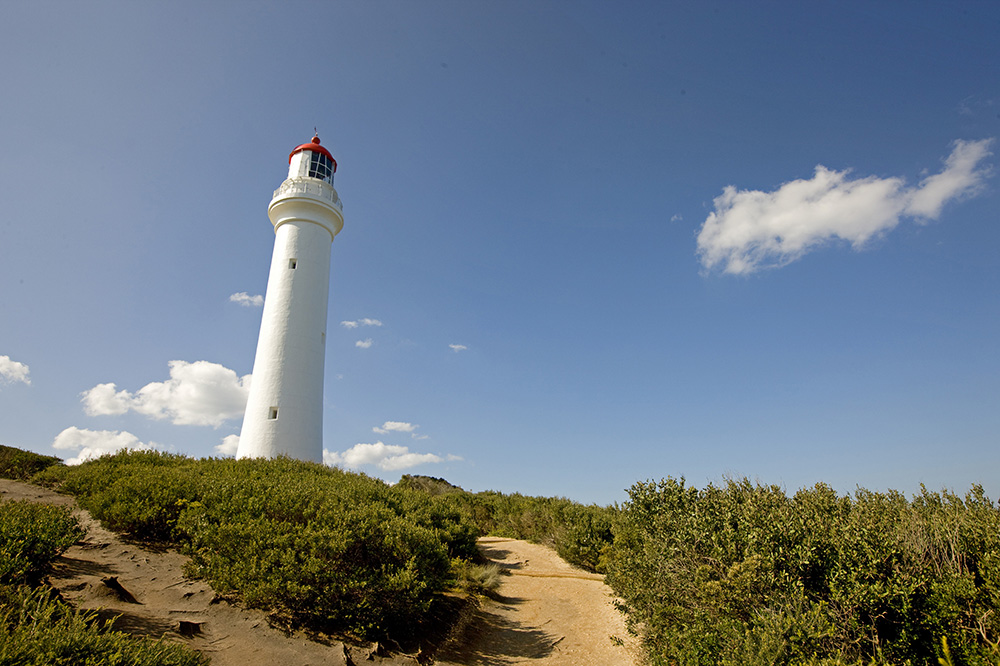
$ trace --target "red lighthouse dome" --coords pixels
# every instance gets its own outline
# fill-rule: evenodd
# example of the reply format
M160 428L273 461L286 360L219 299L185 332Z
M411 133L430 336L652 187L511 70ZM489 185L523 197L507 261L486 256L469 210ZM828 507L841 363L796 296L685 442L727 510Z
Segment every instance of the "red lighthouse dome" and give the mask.
M314 135L310 142L299 145L290 152L289 157L290 164L292 157L298 153L305 151L310 151L317 154L325 156L329 160L332 165L332 172L336 173L337 163L330 152L320 144L320 140L318 135Z

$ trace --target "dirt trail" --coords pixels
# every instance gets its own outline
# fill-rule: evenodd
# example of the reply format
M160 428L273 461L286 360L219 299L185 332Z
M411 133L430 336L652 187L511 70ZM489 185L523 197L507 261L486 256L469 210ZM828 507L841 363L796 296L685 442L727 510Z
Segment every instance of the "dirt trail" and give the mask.
M98 609L102 617L118 617L114 626L123 631L181 642L211 658L213 666L309 666L371 663L393 666L419 663L414 656L401 655L385 658L370 654L370 649L326 640L319 642L300 633L288 634L269 625L264 612L238 608L219 601L207 582L185 578L182 570L187 558L174 551L154 552L122 540L78 508L72 498L29 484L0 479L0 497L73 507L88 535L56 561L50 581L67 600L82 608ZM488 538L479 541L483 553L512 575L506 576L495 600L486 600L462 632L437 654L434 662L446 666L506 666L512 664L536 664L540 666L638 666L640 649L635 639L627 635L621 615L613 608L609 589L602 583L602 577L572 568L548 548L517 540ZM624 645L614 645L611 635L623 639Z
M436 657L442 666L505 666L511 664L531 664L541 666L637 666L641 663L639 642L627 633L622 615L614 608L610 589L603 582L603 577L573 568L549 548L519 540L488 537L480 540L480 547L484 555L500 565L510 576L505 576L497 597L480 608L464 639ZM622 643L616 645L611 636L617 637Z

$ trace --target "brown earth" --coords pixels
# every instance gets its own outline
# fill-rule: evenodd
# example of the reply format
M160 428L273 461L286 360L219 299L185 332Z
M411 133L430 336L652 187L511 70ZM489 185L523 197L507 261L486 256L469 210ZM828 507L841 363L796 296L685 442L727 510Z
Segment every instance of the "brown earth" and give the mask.
M566 563L551 548L519 540L487 537L478 542L482 553L509 574L493 599L478 609L467 633L437 655L437 663L443 666L505 666L511 664L535 664L547 666L639 666L641 652L637 639L627 633L623 617L614 607L611 591L603 582L603 576L587 573Z
M614 609L611 594L600 576L572 568L547 547L511 539L481 538L480 550L506 573L497 594L477 606L470 606L448 640L436 650L433 661L426 655L390 655L377 646L350 645L327 637L284 631L271 625L265 612L243 609L220 600L206 582L185 577L182 570L187 558L174 550L154 551L126 541L108 531L68 497L34 485L0 479L0 497L73 507L87 535L57 560L49 580L65 599L82 608L98 610L102 617L115 618L115 628L132 633L181 642L211 658L213 666L320 666L348 666L365 662L393 665L437 663L443 666L506 666L512 664L536 664L540 666L638 666L641 662L638 641L627 634L622 616Z

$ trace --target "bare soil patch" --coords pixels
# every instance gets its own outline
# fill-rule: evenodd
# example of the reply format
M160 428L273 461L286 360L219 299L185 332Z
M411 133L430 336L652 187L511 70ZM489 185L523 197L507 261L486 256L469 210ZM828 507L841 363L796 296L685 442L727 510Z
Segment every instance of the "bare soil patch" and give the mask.
M479 541L483 555L501 566L508 574L494 599L481 605L463 636L437 655L437 663L447 666L506 666L512 664L536 664L540 666L637 666L642 663L640 646L637 639L627 633L623 617L614 607L612 594L600 575L588 573L570 566L549 548L519 540L488 537Z

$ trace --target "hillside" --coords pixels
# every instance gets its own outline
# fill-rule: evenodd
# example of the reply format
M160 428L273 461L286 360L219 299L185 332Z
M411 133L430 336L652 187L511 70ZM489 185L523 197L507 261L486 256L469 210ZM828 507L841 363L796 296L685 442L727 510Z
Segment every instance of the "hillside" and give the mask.
M544 666L574 666L592 663L610 666L634 666L640 650L636 640L627 635L622 617L614 608L602 576L585 573L566 564L548 548L513 539L483 539L481 545L485 556L508 573L496 594L456 616L452 634L426 643L422 652L403 654L372 643L346 643L328 636L276 628L265 611L244 609L220 600L208 584L183 575L187 558L172 549L148 550L105 529L71 498L28 483L0 479L0 496L5 500L23 500L72 507L86 531L86 537L58 558L48 581L64 598L80 608L95 609L105 619L115 618L113 627L130 633L179 642L209 657L213 666L269 666L276 663L348 665L361 662L401 665L438 663L449 666L508 663L512 660ZM623 645L613 644L611 635L626 639Z
M699 489L675 478L635 483L621 507L584 506L567 499L466 491L431 477L405 477L394 487L364 475L291 460L199 460L152 452L121 453L73 467L28 460L48 467L30 477L69 493L105 527L128 535L123 575L137 572L156 559L144 551L175 548L191 558L182 571L208 585L168 604L168 620L207 613L224 603L262 613L267 625L300 630L328 644L334 635L351 650L380 645L373 657L427 661L439 653L455 664L500 664L596 653L602 642L626 638L622 626L580 630L607 610L610 593L594 575L605 574L631 627L641 628L645 654L652 664L880 666L997 666L1000 656L1000 510L978 485L963 496L924 489L910 499L894 491L840 495L824 483L789 494L781 487L734 479ZM0 505L0 551L15 558L7 569L29 586L45 570L24 553L41 553L43 564L79 538L65 511L7 503ZM559 556L581 569L535 568L544 557L524 554L532 547L519 539L554 547ZM73 580L66 593L107 595L104 581ZM223 641L198 619L184 626L190 640ZM569 579L601 590L600 602L582 602L585 588L562 589ZM148 590L184 588L183 579L159 574ZM34 621L23 594L13 602L21 625ZM584 649L572 636L582 632L598 641ZM93 552L114 552L102 539ZM142 585L119 576L126 590ZM14 467L29 475L19 453ZM188 664L182 654L170 664ZM122 612L142 615L130 605Z

